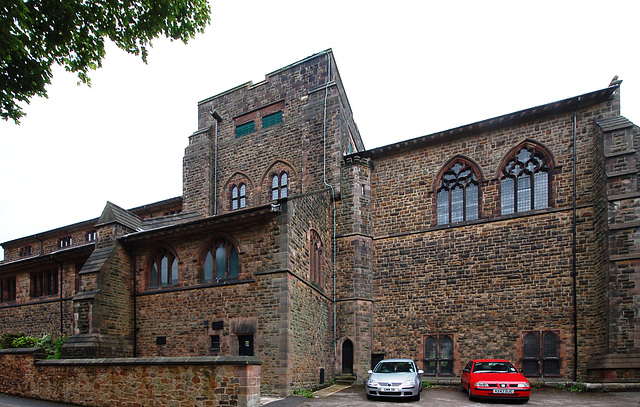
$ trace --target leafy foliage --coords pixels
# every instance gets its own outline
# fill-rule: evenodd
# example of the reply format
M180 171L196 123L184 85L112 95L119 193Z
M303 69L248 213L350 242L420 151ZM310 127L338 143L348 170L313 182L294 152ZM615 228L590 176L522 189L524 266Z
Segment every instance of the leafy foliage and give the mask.
M151 41L161 35L172 40L179 40L185 43L203 30L210 21L210 8L206 0L133 0L124 2L120 0L3 0L0 4L0 82L0 117L5 120L13 119L17 124L24 113L18 102L28 103L33 96L48 96L44 86L50 84L53 64L62 65L67 71L77 73L79 82L90 85L89 71L100 67L105 54L105 39L111 40L120 48L131 54L138 55L146 62Z
M5 333L0 336L0 348L13 348L13 342L16 338L23 337L24 337L24 333Z
M26 336L22 333L5 333L0 338L0 348L28 348L39 347L43 349L47 355L47 359L59 359L61 354L61 348L68 338L64 337L53 338L51 334L47 334L40 338Z
M306 398L315 398L315 395L314 395L312 390L310 389L295 389L293 393L295 395L299 395Z

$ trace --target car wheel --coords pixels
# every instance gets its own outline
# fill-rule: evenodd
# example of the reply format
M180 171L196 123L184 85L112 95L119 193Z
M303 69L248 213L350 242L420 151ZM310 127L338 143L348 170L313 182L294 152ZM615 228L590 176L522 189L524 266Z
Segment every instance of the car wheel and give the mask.
M374 396L373 396L369 394L366 395L368 400L374 400Z
M465 390L464 385L461 381L460 388L462 392L466 392L466 388Z
M468 392L468 396L471 401L475 400L475 398L472 394L471 390L471 386L469 384Z
M420 401L421 397L421 392L419 391L413 398L414 401Z
M523 404L528 402L529 400L529 398L526 398L521 401Z

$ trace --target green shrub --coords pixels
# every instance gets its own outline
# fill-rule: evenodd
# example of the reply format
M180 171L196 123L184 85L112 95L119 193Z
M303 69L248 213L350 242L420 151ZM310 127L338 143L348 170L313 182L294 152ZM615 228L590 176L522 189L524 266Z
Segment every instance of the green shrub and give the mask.
M45 334L42 338L28 337L21 333L17 334L13 333L14 334L3 334L0 339L2 348L26 348L39 347L43 349L47 355L47 359L59 359L61 354L61 348L62 346L68 338L65 337L53 338L51 334Z
M4 348L6 349L15 347L13 346L13 342L16 338L23 337L24 337L24 333L5 333L0 336L0 348Z
M302 396L306 398L315 398L315 397L312 390L308 389L295 389L293 393L294 395L298 395Z

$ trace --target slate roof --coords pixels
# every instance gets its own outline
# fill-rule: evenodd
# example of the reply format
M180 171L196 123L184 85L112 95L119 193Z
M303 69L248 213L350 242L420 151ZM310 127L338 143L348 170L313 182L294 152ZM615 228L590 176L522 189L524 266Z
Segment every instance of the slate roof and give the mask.
M83 266L79 272L79 274L98 272L102 267L109 257L115 248L115 246L106 247L94 250Z
M596 124L601 127L604 132L608 132L630 127L632 127L633 123L621 115L616 117L606 118L604 119L596 120Z
M141 227L142 219L136 215L108 201L95 227L113 223L118 223L135 231L139 231L143 230Z

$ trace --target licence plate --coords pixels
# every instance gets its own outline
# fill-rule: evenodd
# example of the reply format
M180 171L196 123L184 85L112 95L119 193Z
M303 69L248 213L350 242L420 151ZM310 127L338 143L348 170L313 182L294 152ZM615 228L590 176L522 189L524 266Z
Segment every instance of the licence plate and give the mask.
M387 392L398 392L398 390L393 388L383 388L382 391Z
M514 392L514 390L512 389L493 389L493 393L496 394L513 394Z

